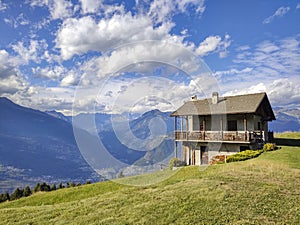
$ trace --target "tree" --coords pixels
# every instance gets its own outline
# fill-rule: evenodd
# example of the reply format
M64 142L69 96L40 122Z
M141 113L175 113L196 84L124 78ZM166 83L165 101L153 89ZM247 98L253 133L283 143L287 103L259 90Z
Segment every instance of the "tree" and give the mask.
M49 186L46 182L43 182L40 187L41 192L42 191L46 191L47 192L51 190L50 188L50 184Z
M0 195L0 203L3 202L11 200L10 199L9 193L8 192L4 192L6 193Z
M87 180L85 184L91 184L91 181L88 180L88 182Z
M17 188L10 196L10 200L15 200L20 198L23 197L23 189L21 189Z
M74 182L73 181L70 183L70 187L75 187L76 186Z
M52 184L51 189L51 191L55 191L57 188L56 189L56 184Z
M65 188L64 187L64 186L62 182L60 182L59 185L59 189Z
M41 191L40 183L37 183L33 190L33 192L37 192Z
M24 190L23 191L23 196L26 197L31 195L32 193L32 192L29 186L26 186Z
M119 175L118 173L118 178L123 178L124 176L123 171L120 171Z

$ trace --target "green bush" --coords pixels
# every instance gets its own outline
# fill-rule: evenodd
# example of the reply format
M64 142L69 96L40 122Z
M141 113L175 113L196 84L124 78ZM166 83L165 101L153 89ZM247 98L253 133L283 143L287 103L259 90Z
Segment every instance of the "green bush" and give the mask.
M169 167L171 170L175 167L181 167L186 165L186 163L178 158L172 158L169 162Z
M272 151L276 150L276 144L274 143L266 143L265 145L264 143L263 150L264 152L268 151Z
M233 155L231 155L226 158L226 162L231 162L242 161L253 158L257 157L263 152L259 150L247 150L245 151L244 151L237 153Z

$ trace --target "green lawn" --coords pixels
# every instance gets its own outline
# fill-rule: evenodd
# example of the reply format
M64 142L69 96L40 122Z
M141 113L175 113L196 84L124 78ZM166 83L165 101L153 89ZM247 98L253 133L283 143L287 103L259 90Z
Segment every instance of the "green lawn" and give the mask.
M285 132L281 133L274 133L274 137L276 138L280 138L295 139L300 139L300 132Z
M112 181L94 184L47 193L39 193L32 196L15 201L0 204L0 224L300 224L300 147L282 147L282 149L272 152L266 152L257 158L246 161L210 166L205 169L194 166L186 167L178 171L172 176L171 171L165 171L154 174L150 174L137 177L124 178L117 181L126 183L139 184L161 177L171 177L157 184L148 186L137 186L123 185Z

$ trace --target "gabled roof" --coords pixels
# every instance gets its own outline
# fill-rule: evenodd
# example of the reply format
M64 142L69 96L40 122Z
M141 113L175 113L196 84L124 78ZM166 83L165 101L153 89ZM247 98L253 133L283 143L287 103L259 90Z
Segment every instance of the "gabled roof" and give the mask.
M173 116L200 115L211 115L234 114L254 114L262 116L266 120L270 121L275 119L274 114L266 93L261 93L242 95L222 97L218 98L218 104L213 104L211 98L207 99L198 100L194 100L186 102L179 108L174 112L170 115Z

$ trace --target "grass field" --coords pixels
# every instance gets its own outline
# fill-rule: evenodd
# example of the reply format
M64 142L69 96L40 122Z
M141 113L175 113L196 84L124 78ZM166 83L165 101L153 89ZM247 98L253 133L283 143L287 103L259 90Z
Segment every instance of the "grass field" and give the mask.
M274 133L274 137L276 138L280 138L295 139L300 139L300 132L285 132L281 133Z
M205 169L195 166L185 167L169 178L160 183L154 185L141 187L127 186L111 181L55 191L47 193L38 193L29 197L10 202L0 204L0 224L300 224L300 147L282 147L282 149L272 152L265 152L260 157L246 161L210 166ZM151 180L158 176L168 176L171 171L164 171L157 174L150 174L137 177L123 178L122 182L137 182L137 180Z

